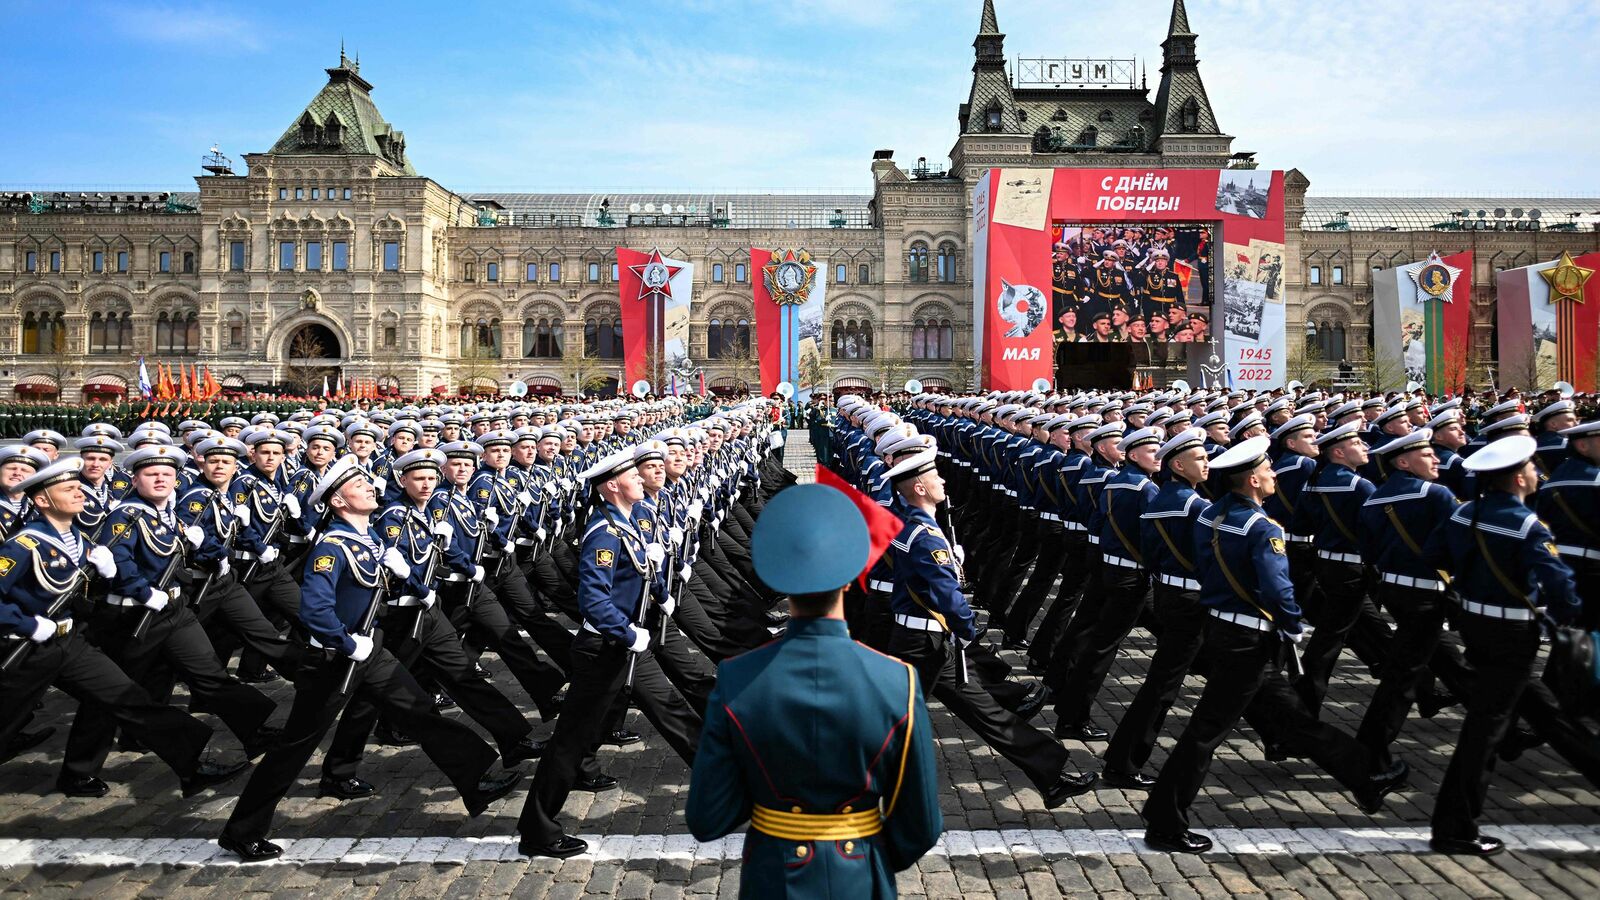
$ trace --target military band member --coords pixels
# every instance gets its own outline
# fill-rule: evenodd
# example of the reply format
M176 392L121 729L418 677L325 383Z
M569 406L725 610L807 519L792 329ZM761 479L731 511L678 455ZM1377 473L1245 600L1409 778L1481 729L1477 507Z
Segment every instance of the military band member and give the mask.
M933 516L945 495L935 452L925 451L896 464L887 474L904 502L905 527L889 548L894 557L895 585L891 601L896 621L890 637L890 652L915 668L923 686L997 751L1019 767L1039 791L1047 809L1055 809L1071 797L1089 791L1097 779L1096 774L1065 772L1068 756L1061 745L1000 706L976 680L964 678L965 658L962 649L977 638L972 610L960 590L961 579L952 549Z
M1199 561L1200 598L1210 614L1203 650L1209 665L1206 685L1185 730L1158 775L1142 811L1146 826L1145 840L1153 849L1199 854L1212 848L1212 839L1189 829L1188 810L1206 777L1214 753L1248 708L1279 723L1285 740L1355 794L1359 807L1370 813L1381 807L1383 797L1403 784L1409 770L1403 763L1375 777L1369 774L1369 755L1350 735L1313 718L1284 676L1284 664L1303 631L1287 569L1284 530L1260 508L1275 486L1266 438L1254 438L1236 445L1211 460L1210 468L1226 491L1198 520L1194 548Z
M626 689L668 744L687 762L692 762L702 722L670 683L649 650L659 630L660 606L667 599L659 573L660 562L631 522L633 507L644 498L644 489L631 452L620 451L603 458L583 474L593 493L596 507L581 543L579 599L584 623L574 641L571 683L560 719L539 766L518 823L519 851L525 855L566 858L586 851L588 843L566 834L554 819L579 779L581 767L601 738L614 700ZM586 780L601 774L592 769L581 773Z
M240 797L218 843L247 862L279 857L283 849L267 840L273 813L341 710L354 694L365 692L378 703L383 713L420 742L422 749L458 789L471 817L480 814L489 804L509 793L520 779L520 772L490 773L498 755L469 728L434 711L432 698L384 647L383 629L369 626L371 606L380 602L387 575L393 568L382 563L383 549L369 519L378 508L376 490L352 458L336 462L320 480L312 499L334 509L335 519L313 548L304 571L300 618L310 645L295 676L295 700L280 743L260 762Z
M917 674L911 666L851 642L842 618L842 586L866 568L869 541L865 524L852 502L830 487L808 484L776 494L757 521L751 544L758 577L789 597L792 616L782 639L721 664L694 770L686 813L691 832L703 842L723 837L749 821L739 890L742 897L811 896L893 896L895 872L908 868L935 843L942 830L931 732Z

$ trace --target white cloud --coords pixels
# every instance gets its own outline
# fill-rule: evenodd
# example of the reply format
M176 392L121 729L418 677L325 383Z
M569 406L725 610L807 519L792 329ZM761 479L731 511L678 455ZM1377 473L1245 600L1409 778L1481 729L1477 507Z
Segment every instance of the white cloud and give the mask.
M219 10L215 5L135 4L116 4L104 8L104 14L113 28L128 38L184 47L190 50L210 52L259 51L267 46L267 35L263 25L240 15Z

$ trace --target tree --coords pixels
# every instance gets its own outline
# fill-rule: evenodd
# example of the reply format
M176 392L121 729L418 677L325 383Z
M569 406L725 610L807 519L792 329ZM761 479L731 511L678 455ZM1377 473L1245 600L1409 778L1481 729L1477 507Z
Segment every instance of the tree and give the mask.
M287 354L286 381L291 391L296 395L305 396L320 394L324 380L333 374L333 369L318 362L328 356L328 350L311 328L302 328L291 340Z
M879 381L879 388L884 391L893 392L901 389L917 362L909 357L897 356L876 356L871 363Z
M803 384L807 384L813 392L827 391L831 389L832 377L832 368L828 360L818 355L803 356L800 368L800 377Z
M1328 378L1328 365L1322 358L1320 349L1309 342L1291 342L1286 357L1284 371L1285 383L1297 380L1307 385L1311 385Z
M461 354L455 368L455 375L462 394L470 394L481 389L487 385L493 385L494 392L498 393L500 384L499 373L502 367L498 353L492 348L477 343Z
M562 359L563 391L570 384L579 396L597 390L604 386L608 373L612 368L612 363L599 357L598 352L587 352L579 342L575 345L570 342Z
M735 342L722 347L722 356L715 361L723 376L732 378L746 390L760 390L760 365L755 351L748 345L741 345Z

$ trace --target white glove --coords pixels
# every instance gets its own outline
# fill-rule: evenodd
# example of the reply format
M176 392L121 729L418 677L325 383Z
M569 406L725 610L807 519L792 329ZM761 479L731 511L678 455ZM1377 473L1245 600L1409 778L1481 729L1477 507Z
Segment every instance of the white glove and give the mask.
M690 563L685 563L679 574L681 582L688 583L694 576L694 572Z
M420 598L420 602L424 608L431 609L435 604L437 600L437 595L435 590L429 590L426 595Z
M650 543L647 547L646 555L648 560L653 564L659 565L665 558L665 552L663 547L657 543Z
M523 490L516 495L517 501L524 507L531 505L533 500L532 496L527 490Z
M499 521L499 515L495 506L489 506L484 509L484 518L489 522L491 526L497 525Z
M229 559L225 557L220 560L217 571L217 577L224 577L228 575L231 570L231 563Z
M155 612L160 612L170 603L170 596L166 591L152 588L149 597L143 605Z
M560 481L563 490L570 491L574 486L573 480L569 477L563 477Z
M958 564L964 566L965 555L963 546L957 543L953 548L953 554Z
M266 564L271 563L277 559L279 555L279 549L274 545L266 548L259 556L259 562Z
M308 529L308 530L305 536L307 543L314 542L319 532L314 528Z
M1280 632L1285 640L1297 645L1301 643L1305 637L1304 631L1295 633Z
M400 551L395 547L388 547L384 551L380 559L383 566L400 579L407 579L411 573L411 568Z
M552 497L559 496L563 489L559 481L555 480L550 480L544 486L544 491Z
M441 520L436 522L433 527L433 532L436 537L447 543L453 539L454 533L453 527L448 521Z
M374 648L374 642L372 638L365 635L356 634L350 636L355 645L355 649L350 653L350 658L357 662L365 661L371 654Z
M283 499L283 505L292 518L299 518L302 513L301 507L297 497L292 494L286 494Z
M674 546L682 545L684 537L684 533L682 528L678 526L672 526L669 530L669 539Z
M30 638L33 642L42 644L54 637L57 631L57 623L52 619L42 616L35 616L35 628Z
M233 506L232 510L235 517L242 527L249 527L251 520L251 511L249 505L241 503Z
M546 539L548 533L546 529L542 527L536 528L535 536L535 540L541 542Z
M629 627L633 637L629 650L634 653L641 654L649 648L650 644L650 636L648 632L636 626L630 625Z
M86 554L86 558L101 576L108 579L116 575L116 567L111 554L106 547L97 545L92 547Z
M674 612L677 606L677 602L676 598L669 594L661 604L661 608L664 614L670 617Z
M702 501L698 499L691 503L688 510L688 514L691 519L698 523L702 516L704 507Z
M193 525L183 528L183 535L190 544L192 548L197 549L204 543L205 534L200 527Z
M480 565L475 565L470 580L473 583L481 583L484 579L486 575L486 571L484 567Z

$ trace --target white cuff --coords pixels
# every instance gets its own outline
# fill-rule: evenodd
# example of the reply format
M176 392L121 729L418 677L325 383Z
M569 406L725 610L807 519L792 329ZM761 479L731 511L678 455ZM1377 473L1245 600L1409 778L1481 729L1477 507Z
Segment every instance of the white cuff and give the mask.
M633 641L629 648L630 651L636 653L642 653L646 651L650 644L650 636L648 632L630 624L629 628L633 635Z

